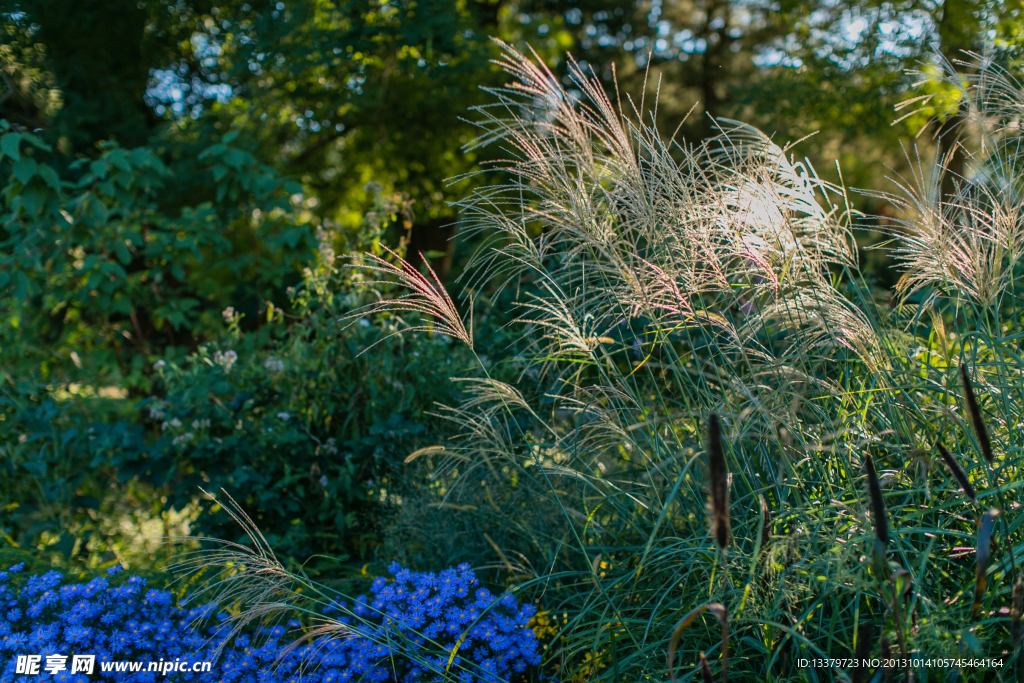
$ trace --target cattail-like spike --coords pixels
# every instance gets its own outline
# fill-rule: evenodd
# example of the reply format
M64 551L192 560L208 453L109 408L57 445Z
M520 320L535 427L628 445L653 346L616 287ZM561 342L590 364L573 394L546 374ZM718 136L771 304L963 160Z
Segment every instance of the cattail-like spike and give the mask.
M883 680L887 683L893 683L894 680L893 671L889 664L893 659L891 647L888 638L883 635L880 640L880 649L883 671Z
M865 460L865 467L868 477L868 487L872 510L872 521L874 525L877 539L883 544L887 544L889 540L886 512L879 482L872 458L869 454Z
M708 452L710 483L710 504L712 520L712 530L716 543L724 553L729 545L730 523L728 496L728 473L721 438L721 429L719 419L716 414L711 414L709 421L709 448Z
M991 443L967 371L966 365L962 363L960 368L965 398L974 428L983 456L989 463L993 463L993 456Z
M760 545L762 553L767 548L771 538L771 525L772 521L770 509L766 500L762 493L760 498L763 520L761 534L761 543Z
M1022 578L1018 575L1013 587L1012 596L1011 621L1011 641L1015 649L1019 649L1022 644L1022 631L1021 627L1022 615L1024 611L1024 583L1022 583Z
M987 587L987 569L991 558L992 540L995 518L1000 514L998 509L992 508L984 514L980 525L976 551L976 576L974 600L972 608L972 619L976 620L979 616L982 600Z
M870 622L865 622L859 628L854 660L853 666L850 677L851 683L863 683L868 668L863 664L868 661L873 635L873 628Z
M703 683L713 683L713 677L704 652L700 652L700 669Z
M977 498L975 490L968 479L966 474L960 466L954 457L941 443L937 443L936 447L939 451L941 456L947 467L959 483L965 494L975 503L977 503Z

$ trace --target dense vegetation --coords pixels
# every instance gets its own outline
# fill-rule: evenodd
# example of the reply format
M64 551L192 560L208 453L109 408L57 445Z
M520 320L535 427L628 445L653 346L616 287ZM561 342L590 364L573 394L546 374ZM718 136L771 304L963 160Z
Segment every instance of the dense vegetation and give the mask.
M1022 576L1020 283L1024 242L1020 7L1014 3L631 2L618 0L176 3L0 1L0 435L0 555L89 578L112 566L147 572L165 567L174 551L162 539L188 536L186 564L230 623L255 641L294 617L312 639L359 625L367 652L405 625L387 655L403 658L406 676L554 676L559 680L828 679L1021 677ZM469 621L392 597L412 574L382 579L393 561L429 573L466 562L495 593L510 589L530 607L485 624L490 592ZM885 655L1003 659L1002 667L802 668L799 659ZM523 657L501 655L504 617L544 640L539 667L529 635L515 636ZM431 591L446 575L478 590L466 567L408 583ZM62 579L51 574L5 600L25 600ZM372 585L373 606L341 598ZM109 590L101 579L65 592Z

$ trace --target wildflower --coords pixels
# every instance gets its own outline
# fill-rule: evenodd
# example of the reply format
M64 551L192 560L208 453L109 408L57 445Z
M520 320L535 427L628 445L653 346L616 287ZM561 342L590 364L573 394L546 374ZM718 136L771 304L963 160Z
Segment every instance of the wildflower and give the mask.
M272 356L269 356L264 362L264 367L272 372L277 373L283 371L284 367L284 362Z
M290 414L286 412L278 412L276 416L279 419L286 422L290 419Z
M161 359L157 361L152 366L154 370L159 371L164 368L168 364L163 360Z
M229 350L225 352L218 351L214 355L213 361L222 366L226 372L230 372L232 367L238 358L237 354L234 350Z
M194 434L189 431L174 438L172 442L174 446L180 446L184 445L188 443L194 439Z

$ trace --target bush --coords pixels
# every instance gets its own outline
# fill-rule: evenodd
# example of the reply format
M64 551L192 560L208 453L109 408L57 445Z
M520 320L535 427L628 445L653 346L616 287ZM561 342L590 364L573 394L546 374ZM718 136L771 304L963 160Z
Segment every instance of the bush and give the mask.
M361 275L336 264L339 236L321 228L319 258L290 293L291 313L269 305L263 326L255 332L243 332L240 315L231 308L224 311L226 330L216 342L202 345L183 362L158 361L156 395L143 403L153 441L147 452L126 452L115 463L122 476L138 476L166 494L168 504L182 510L197 498L200 487L216 494L222 487L249 509L279 555L303 562L312 555L330 555L336 560L367 557L378 543L377 516L382 503L401 493L403 460L426 440L439 438L427 432L428 412L436 402L450 402L456 395L447 375L462 373L471 356L443 335L413 332L405 317L360 311L372 294L359 286ZM376 202L357 244L382 255L378 240L405 209L398 198L382 196L378 190ZM219 538L232 537L239 532L226 512L203 512L193 524L193 533Z

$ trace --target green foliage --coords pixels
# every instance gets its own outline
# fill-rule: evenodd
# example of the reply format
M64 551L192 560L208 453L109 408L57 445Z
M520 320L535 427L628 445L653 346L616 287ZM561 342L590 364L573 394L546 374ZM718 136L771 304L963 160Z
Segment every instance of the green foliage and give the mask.
M102 523L100 516L112 513L109 477L97 476L97 468L103 468L111 458L122 457L125 452L141 453L145 451L142 429L123 420L89 422L72 403L54 400L42 385L17 380L5 374L0 377L0 498L5 504L0 510L0 527L7 541L24 548L47 547L68 561L73 558L88 561L92 553L100 549L109 550L109 526Z
M439 438L435 428L427 438L428 413L435 402L450 402L454 396L446 377L465 368L470 356L443 336L409 332L404 319L387 314L359 316L359 308L371 302L371 293L358 286L362 275L335 264L335 233L321 229L319 258L291 293L291 313L270 305L259 332L243 333L240 313L225 309L226 331L181 361L158 361L157 396L143 402L155 440L147 451L127 452L114 462L122 476L137 476L165 492L168 505L185 509L197 496L199 487L216 494L223 488L249 511L279 555L301 562L317 552L337 559L367 557L380 540L376 525L380 504L401 489L402 460L428 438ZM391 198L384 199L377 189L377 203L359 237L359 247L381 255L380 238L404 207ZM225 511L203 511L191 528L202 536L233 537L240 532Z
M0 307L5 351L19 353L41 365L44 376L61 383L76 375L75 367L94 384L114 384L127 392L146 382L146 368L163 347L185 345L208 334L219 310L231 299L237 280L247 281L255 291L269 297L308 256L313 228L296 221L289 196L301 190L232 144L238 134L229 134L199 155L201 174L209 178L217 200L167 210L160 205L160 193L178 178L149 148L127 150L105 143L98 158L73 162L63 178L48 161L49 147L33 134L16 131L5 121L0 124L0 175L9 177L1 192L5 203L0 222L0 286L7 293Z

